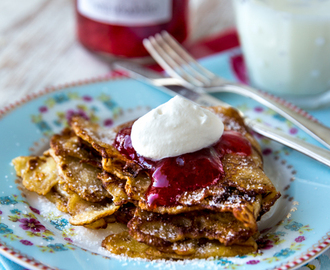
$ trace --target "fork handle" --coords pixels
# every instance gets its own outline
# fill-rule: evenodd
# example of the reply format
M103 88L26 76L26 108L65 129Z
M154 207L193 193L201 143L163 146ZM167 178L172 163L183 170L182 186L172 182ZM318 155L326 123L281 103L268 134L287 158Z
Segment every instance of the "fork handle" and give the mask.
M285 101L279 102L272 97L270 95L254 89L248 86L240 84L231 83L229 84L224 84L220 86L216 87L209 87L204 89L208 92L225 92L234 93L248 97L255 100L273 110L295 124L307 133L324 145L328 148L330 148L330 128L329 128L318 122L305 116L294 109L294 105L289 103L285 104Z
M268 138L278 142L289 147L298 151L318 161L330 167L330 151L323 148L318 147L312 144L310 144L304 141L288 135L282 132L256 122L255 120L246 119L246 124L256 132Z

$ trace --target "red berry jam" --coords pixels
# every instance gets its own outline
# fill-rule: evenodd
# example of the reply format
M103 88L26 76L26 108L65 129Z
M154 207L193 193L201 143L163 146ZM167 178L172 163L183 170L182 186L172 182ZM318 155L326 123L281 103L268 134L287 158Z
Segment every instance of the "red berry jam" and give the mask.
M174 157L166 158L156 161L145 158L137 153L134 149L131 142L131 127L123 129L117 134L114 145L119 152L128 158L134 161L147 171L151 178L152 182L146 194L146 199L149 206L173 206L178 205L178 199L180 195L187 191L192 191L214 185L223 179L224 175L222 160L225 154L232 153L240 155L250 155L252 150L250 142L238 132L225 130L219 141L211 146L192 153L189 153Z
M171 34L181 43L187 38L188 29L187 25L188 7L188 0L171 0L172 4L171 16L170 16L168 21L149 23L145 25L140 25L137 23L124 24L120 21L111 23L89 17L83 14L79 9L79 5L78 1L86 2L86 0L76 0L77 35L79 40L84 46L93 51L118 56L132 58L138 58L148 56L149 54L145 49L142 43L143 39L165 30ZM109 8L105 6L104 9Z

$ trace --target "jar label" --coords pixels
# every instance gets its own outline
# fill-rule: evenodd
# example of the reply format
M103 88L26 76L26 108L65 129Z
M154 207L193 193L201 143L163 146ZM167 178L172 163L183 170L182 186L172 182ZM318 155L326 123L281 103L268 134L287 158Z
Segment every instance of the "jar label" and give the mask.
M77 8L79 13L93 20L110 24L126 26L139 26L152 25L161 23L165 23L171 20L172 14L172 0L96 0L77 0Z

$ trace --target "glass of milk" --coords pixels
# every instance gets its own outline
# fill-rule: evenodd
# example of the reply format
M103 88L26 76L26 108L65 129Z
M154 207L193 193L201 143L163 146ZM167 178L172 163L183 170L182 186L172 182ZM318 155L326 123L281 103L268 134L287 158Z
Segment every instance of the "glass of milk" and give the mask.
M244 56L250 79L252 85L262 90L287 98L297 104L299 100L309 107L308 103L325 100L320 96L330 89L330 0L234 0L237 27Z

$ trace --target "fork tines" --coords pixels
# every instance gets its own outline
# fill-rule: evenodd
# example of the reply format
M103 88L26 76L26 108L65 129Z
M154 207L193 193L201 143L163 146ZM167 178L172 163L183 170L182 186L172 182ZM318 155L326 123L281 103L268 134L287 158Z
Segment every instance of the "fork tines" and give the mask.
M199 87L204 87L211 84L211 80L217 76L206 69L197 62L168 32L164 31L160 33L143 40L144 45L147 50L151 55L170 76L180 79L184 81L189 84Z

